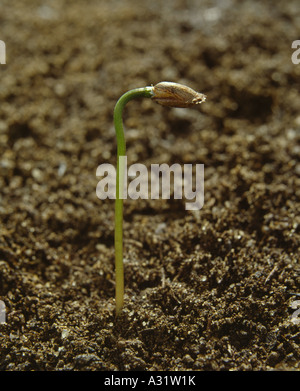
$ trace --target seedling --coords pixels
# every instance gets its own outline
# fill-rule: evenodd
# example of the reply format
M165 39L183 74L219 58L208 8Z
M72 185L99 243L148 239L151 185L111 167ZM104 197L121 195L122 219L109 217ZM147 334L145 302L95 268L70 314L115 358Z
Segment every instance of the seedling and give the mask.
M159 104L165 106L186 108L205 102L206 96L178 83L166 82L161 82L153 86L134 89L127 92L120 97L115 106L114 113L114 123L117 140L117 160L116 183L115 218L115 290L116 312L117 316L123 307L124 299L124 278L123 255L123 197L124 175L124 159L120 158L126 156L126 145L123 128L122 115L125 105L131 100L141 97L150 98Z

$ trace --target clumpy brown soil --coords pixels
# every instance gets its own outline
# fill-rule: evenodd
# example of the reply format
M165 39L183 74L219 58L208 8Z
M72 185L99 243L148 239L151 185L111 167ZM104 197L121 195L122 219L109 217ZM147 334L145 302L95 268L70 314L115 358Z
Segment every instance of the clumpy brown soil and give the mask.
M19 2L3 0L0 14L0 39L6 43L6 65L1 65L0 106L0 206L1 220L0 243L0 299L6 304L6 324L0 324L0 369L5 370L290 370L300 368L299 325L293 316L299 296L299 196L300 66L291 62L291 43L299 38L300 10L298 1L178 0L47 1L35 0ZM185 200L129 200L125 202L124 219L126 301L122 315L116 320L114 310L114 201L100 201L96 195L96 167L103 163L116 164L116 142L112 118L114 104L121 94L132 88L154 84L163 80L183 83L207 95L207 101L198 109L170 109L159 106L147 99L131 102L124 113L129 164L176 163L205 163L205 202L200 212L185 211Z

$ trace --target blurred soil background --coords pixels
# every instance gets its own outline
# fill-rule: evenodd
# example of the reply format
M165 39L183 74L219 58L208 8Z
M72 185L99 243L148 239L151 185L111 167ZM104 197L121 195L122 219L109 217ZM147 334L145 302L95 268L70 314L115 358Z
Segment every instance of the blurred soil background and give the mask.
M6 371L71 370L300 370L298 299L299 295L299 198L300 66L292 63L292 41L299 39L300 12L299 1L177 0L112 0L108 1L28 0L20 2L0 0L0 39L6 43L6 65L0 65L0 297L6 308L6 323L0 324L0 369ZM100 201L96 195L96 168L103 163L116 164L116 142L112 115L116 100L128 89L154 84L164 80L183 83L207 95L207 102L196 109L175 109L160 107L146 98L129 103L124 113L129 164L142 163L149 167L153 163L203 163L205 167L205 199L203 209L194 212L185 210L185 200L126 200L124 207L125 274L126 298L123 313L116 320L114 310L114 200Z

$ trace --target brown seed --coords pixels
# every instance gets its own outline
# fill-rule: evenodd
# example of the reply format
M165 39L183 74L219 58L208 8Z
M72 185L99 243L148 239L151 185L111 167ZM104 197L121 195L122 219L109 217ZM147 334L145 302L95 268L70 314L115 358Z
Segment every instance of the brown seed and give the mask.
M152 98L155 102L164 106L184 108L193 106L201 103L205 101L206 97L203 93L199 93L188 87L184 85L176 83L170 82L160 82L153 87L153 94Z

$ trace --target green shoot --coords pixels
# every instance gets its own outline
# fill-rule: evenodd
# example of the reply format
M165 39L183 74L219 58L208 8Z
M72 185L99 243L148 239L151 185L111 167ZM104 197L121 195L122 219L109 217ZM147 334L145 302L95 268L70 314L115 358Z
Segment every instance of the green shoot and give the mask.
M115 289L116 314L119 315L124 303L124 278L123 255L123 199L124 169L121 157L126 156L126 145L123 126L122 115L124 107L130 100L141 97L151 98L158 103L164 106L177 107L190 107L196 104L202 103L206 99L205 95L196 92L188 87L176 83L166 82L161 82L154 86L134 89L127 92L119 98L115 106L114 113L114 123L117 140L117 160L116 183L115 218L115 280L116 284Z

